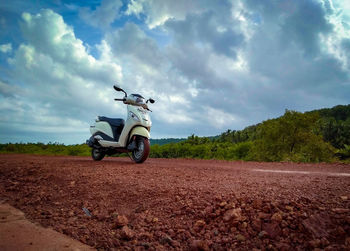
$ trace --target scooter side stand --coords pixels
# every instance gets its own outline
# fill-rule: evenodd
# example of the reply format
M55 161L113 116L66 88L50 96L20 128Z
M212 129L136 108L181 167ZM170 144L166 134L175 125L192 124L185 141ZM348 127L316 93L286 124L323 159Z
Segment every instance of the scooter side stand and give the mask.
M130 152L127 152L127 154L132 161L135 161L132 159L132 155L131 157Z

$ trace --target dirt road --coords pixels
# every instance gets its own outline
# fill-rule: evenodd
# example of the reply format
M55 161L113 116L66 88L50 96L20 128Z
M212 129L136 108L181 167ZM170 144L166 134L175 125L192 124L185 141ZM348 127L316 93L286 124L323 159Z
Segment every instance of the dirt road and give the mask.
M350 165L336 164L304 164L282 163L233 162L209 160L198 160L150 159L141 165L136 165L127 158L107 158L100 162L94 162L90 158L78 157L49 157L22 155L0 155L0 199L25 212L27 218L44 226L48 226L95 248L111 249L168 250L218 250L237 249L250 250L254 249L287 250L325 248L332 250L350 250Z
M38 251L42 250L49 251L95 251L97 250L90 247L68 237L49 228L44 228L27 220L22 212L6 204L2 204L0 201L0 251Z

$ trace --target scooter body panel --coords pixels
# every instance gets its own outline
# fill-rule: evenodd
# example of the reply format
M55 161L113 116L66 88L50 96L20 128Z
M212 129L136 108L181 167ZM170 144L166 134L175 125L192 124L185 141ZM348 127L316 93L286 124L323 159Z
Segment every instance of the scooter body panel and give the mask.
M148 114L142 107L139 107L131 105L127 105L127 113L128 113L126 122L121 134L119 140L120 147L126 147L129 141L131 133L130 134L131 130L136 127L136 128L141 127L148 131L144 128L150 128L152 123ZM150 138L149 132L147 138Z
M150 134L148 130L146 128L139 126L134 128L133 128L130 134L129 140L134 136L136 135L144 137L149 139L150 138Z
M92 135L96 134L97 132L101 132L107 135L112 138L113 138L113 133L111 127L108 122L102 121L97 121L94 126L90 127L90 131Z

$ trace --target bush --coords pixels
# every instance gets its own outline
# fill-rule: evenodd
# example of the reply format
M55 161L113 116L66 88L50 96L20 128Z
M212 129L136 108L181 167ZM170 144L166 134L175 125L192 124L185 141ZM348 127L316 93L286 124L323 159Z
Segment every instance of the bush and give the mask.
M55 143L44 144L42 143L28 143L24 144L20 143L13 144L10 143L6 144L0 144L0 153L24 153L29 154L52 155L60 155L83 156L90 156L90 148L86 144L74 145L64 146L66 145Z
M339 158L343 160L348 159L350 158L350 145L346 145L345 143L344 148L337 150L336 154Z
M287 110L285 114L280 118L263 122L258 128L258 139L254 141L252 149L252 158L259 161L286 161L284 160L295 161L310 162L331 161L333 158L335 150L330 144L323 141L322 136L316 134L315 124L319 117L317 113L312 113L304 114L297 112Z

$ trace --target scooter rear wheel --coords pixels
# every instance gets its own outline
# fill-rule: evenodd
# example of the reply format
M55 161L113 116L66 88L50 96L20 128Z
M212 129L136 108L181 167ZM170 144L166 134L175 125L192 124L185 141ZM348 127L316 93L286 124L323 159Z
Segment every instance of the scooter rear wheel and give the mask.
M143 137L139 137L136 139L137 149L132 151L132 159L137 163L142 163L148 158L150 150L150 143L148 139Z
M105 153L96 148L92 148L91 155L93 159L93 160L98 161L102 160L104 158L105 154Z

